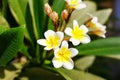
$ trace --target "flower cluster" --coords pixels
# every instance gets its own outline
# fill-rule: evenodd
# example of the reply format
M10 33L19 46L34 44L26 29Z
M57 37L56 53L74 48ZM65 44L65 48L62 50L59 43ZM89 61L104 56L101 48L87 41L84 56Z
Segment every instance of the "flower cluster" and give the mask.
M56 31L51 30L47 30L44 34L45 39L41 39L37 40L37 43L43 46L45 46L44 50L50 51L48 50L54 50L54 56L52 60L53 65L55 68L59 68L63 66L64 68L69 69L73 69L74 67L74 63L72 59L71 59L79 53L77 49L75 48L69 48L69 42L72 42L73 46L78 46L80 43L85 44L90 42L91 40L89 34L94 34L101 37L105 38L106 28L107 27L103 25L98 22L98 18L96 17L92 17L85 22L85 24L79 26L77 20L73 20L73 27L71 28L65 25L62 27L64 27L62 31L60 28L61 28L58 22L58 18L59 19L57 14L54 10L53 12L52 10L48 3L46 3L45 6L45 13L49 16L53 23L55 27ZM69 17L67 17L71 15L71 11L75 10L75 9L79 10L85 8L86 6L86 4L80 0L65 0L66 2L66 6L67 6L65 10L63 10L61 14L62 22L67 21L68 21Z

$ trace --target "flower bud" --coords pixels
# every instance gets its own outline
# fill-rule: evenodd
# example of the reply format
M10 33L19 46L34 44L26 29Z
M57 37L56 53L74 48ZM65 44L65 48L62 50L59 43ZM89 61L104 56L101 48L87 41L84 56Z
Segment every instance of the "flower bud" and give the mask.
M58 14L54 11L50 14L50 17L54 23L55 22L58 20Z
M68 11L67 10L63 10L61 15L62 19L62 20L66 20L68 17Z
M27 63L27 58L24 56L23 55L20 59L21 64L23 64Z
M52 10L49 4L47 2L44 6L44 10L46 14L50 14L52 11Z

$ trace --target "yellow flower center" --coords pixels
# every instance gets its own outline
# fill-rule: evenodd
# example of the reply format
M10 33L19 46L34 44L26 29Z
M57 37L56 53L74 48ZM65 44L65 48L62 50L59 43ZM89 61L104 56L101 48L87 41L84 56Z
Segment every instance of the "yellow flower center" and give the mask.
M65 47L63 47L60 49L59 50L57 53L58 59L57 57L58 61L67 62L69 61L71 57L71 53L69 49Z
M84 31L77 26L76 25L72 31L72 37L76 39L80 40L84 38Z
M52 48L57 48L59 45L60 38L56 35L52 36L49 36L47 40L46 41L47 47Z
M70 0L70 4L69 2L71 8L77 8L75 7L79 5L78 0Z

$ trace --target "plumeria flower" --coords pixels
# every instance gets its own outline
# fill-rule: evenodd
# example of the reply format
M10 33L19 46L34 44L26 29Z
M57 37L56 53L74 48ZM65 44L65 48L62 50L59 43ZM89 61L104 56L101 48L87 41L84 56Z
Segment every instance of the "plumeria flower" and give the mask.
M62 41L64 36L63 32L57 31L59 32L55 32L51 30L49 30L45 32L44 35L46 39L41 39L37 40L37 43L41 45L45 46L47 46L43 49L48 50L54 49L60 46L61 42Z
M87 35L88 29L85 25L81 25L79 28L78 22L75 20L73 20L73 29L72 29L68 27L65 29L65 33L70 36L71 36L70 41L74 44L72 45L76 45L75 46L81 43L85 44L83 43L89 43L90 41L90 37Z
M59 68L63 66L64 68L69 69L73 69L74 65L74 63L72 59L70 59L78 54L78 50L74 48L68 48L68 44L67 41L63 41L61 47L54 50L54 57L52 61L53 65L55 68Z
M86 4L81 1L83 0L65 0L70 8L79 9L77 10L85 8L86 6Z
M89 22L88 22L87 26L89 30L89 33L91 33L101 37L105 38L106 28L107 27L103 25L98 22L98 18L97 17L93 17L91 21Z

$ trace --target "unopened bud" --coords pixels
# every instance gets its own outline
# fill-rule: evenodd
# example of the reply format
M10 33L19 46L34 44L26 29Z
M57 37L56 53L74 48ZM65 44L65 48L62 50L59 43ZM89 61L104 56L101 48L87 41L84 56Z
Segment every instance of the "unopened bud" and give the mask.
M62 19L62 20L66 20L68 17L68 11L67 10L63 10L61 15Z
M52 11L52 10L49 4L47 2L44 6L44 10L46 14L50 14Z
M55 22L58 20L58 14L54 11L50 14L50 17L54 23Z
M24 56L23 55L20 59L21 64L23 64L27 63L27 58Z

